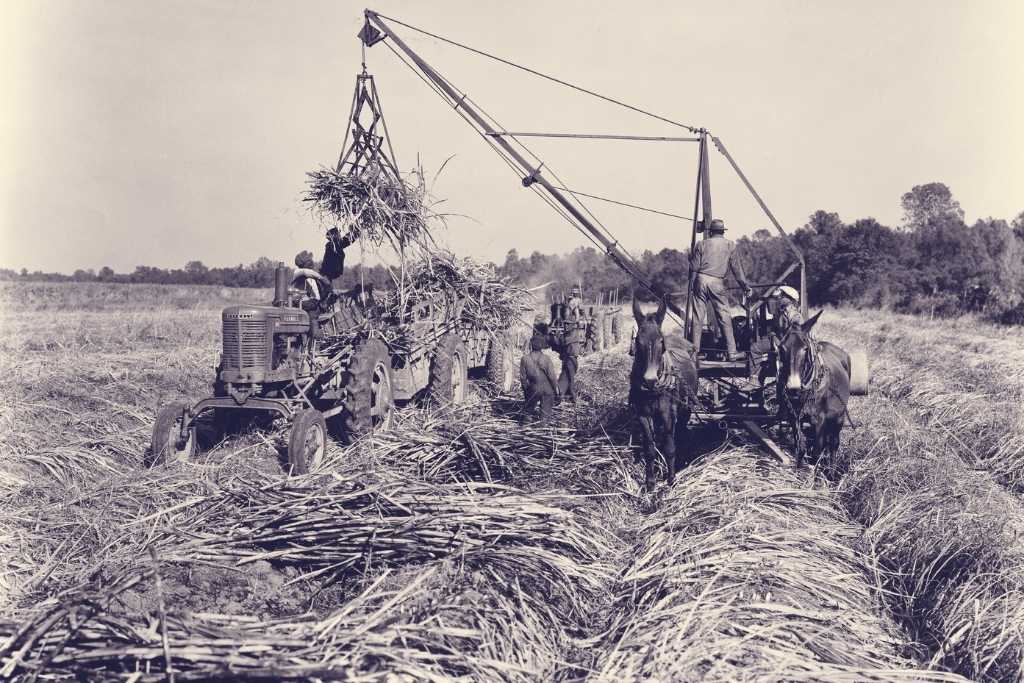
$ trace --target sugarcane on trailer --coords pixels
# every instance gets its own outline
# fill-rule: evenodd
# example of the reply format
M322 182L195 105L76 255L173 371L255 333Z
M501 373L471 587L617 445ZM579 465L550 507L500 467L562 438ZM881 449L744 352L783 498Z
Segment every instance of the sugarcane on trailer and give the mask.
M690 251L713 218L710 174L709 147L714 145L784 240L794 259L772 282L753 285L758 294L741 302L743 313L732 320L741 333L737 341L745 359L731 362L713 330L705 322L698 361L699 391L692 414L694 422L746 428L780 459L789 460L763 427L786 428L788 420L776 399L777 339L771 326L780 304L779 286L793 283L798 289L802 317L807 315L805 258L767 206L720 139L705 128L686 125L475 48L367 9L364 13L364 25L358 35L365 49L382 43L464 119L519 177L524 188L530 189L597 246L641 287L665 303L671 316L689 339L696 319L693 287L688 287L684 309L645 278L637 262L585 204L584 199L603 201L691 222ZM655 136L562 132L510 131L427 62L396 33L395 25L454 46L686 131L684 136ZM633 141L697 145L695 196L692 217L649 208L569 188L544 160L527 147L525 140L532 138L552 138L601 141ZM856 394L866 393L868 378L867 358L862 351L852 352L851 391Z

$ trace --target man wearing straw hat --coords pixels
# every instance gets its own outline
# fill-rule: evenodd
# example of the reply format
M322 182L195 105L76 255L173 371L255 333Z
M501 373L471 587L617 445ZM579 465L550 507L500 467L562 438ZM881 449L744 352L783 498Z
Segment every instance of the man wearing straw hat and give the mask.
M533 421L538 406L541 419L546 422L552 417L554 400L559 393L558 384L551 361L544 353L545 341L542 336L534 334L530 342L530 352L523 355L520 366L520 378L525 400L523 412L524 422Z
M741 265L735 257L735 243L724 238L725 226L721 219L712 219L709 228L709 236L696 244L690 256L690 269L693 274L694 302L696 319L692 329L691 339L696 351L700 350L703 326L707 316L709 302L718 326L725 340L729 360L743 360L743 355L737 353L725 284L725 278L730 269L748 297L752 291L747 281Z

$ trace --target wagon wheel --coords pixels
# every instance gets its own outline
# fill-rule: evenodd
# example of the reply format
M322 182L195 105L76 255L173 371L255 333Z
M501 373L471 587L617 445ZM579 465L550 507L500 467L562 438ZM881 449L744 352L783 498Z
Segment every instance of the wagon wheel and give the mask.
M462 404L466 397L468 381L467 349L460 336L455 333L449 333L442 338L438 344L431 364L428 388L428 397L436 404L441 406Z
M346 436L350 440L376 430L385 430L389 428L394 404L390 367L390 357L388 348L381 340L371 339L361 344L356 350L342 377L346 390L345 409L343 416L343 426Z
M611 330L613 343L617 345L622 341L623 333L623 321L620 313L616 312L612 317L611 324Z
M498 388L501 392L506 393L510 392L514 386L516 371L514 363L511 344L507 342L492 341L485 360L485 375L488 381Z
M371 425L373 430L386 430L390 428L392 419L394 404L390 373L385 362L379 361L374 367L371 378L370 391L370 409Z
M298 413L294 418L289 438L287 458L292 474L306 474L312 469L316 469L322 464L326 449L327 431L325 419L319 411L312 409L305 409Z

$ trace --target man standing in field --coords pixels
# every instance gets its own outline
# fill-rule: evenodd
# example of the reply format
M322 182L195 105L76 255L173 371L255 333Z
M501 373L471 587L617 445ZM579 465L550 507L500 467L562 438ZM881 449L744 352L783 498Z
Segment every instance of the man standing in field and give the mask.
M729 360L743 360L743 355L737 353L725 284L725 278L730 269L748 297L751 291L741 265L735 255L735 244L724 237L725 228L723 220L713 219L709 227L709 237L696 243L690 258L690 270L693 275L695 321L692 330L691 339L696 351L700 351L702 330L707 316L707 309L710 302L718 326L725 340Z
M548 422L552 415L554 402L559 390L553 366L550 359L542 352L546 341L540 336L535 334L530 341L530 352L523 356L520 366L520 378L525 400L524 407L524 422L532 421L538 408L542 421Z
M578 359L582 353L584 344L584 336L583 329L578 322L567 321L564 336L563 342L559 348L562 367L558 382L558 388L561 396L564 396L574 402L576 401L575 380L579 365Z
M585 336L586 322L581 289L578 285L572 287L571 294L566 306L567 310L564 322L564 331L561 344L558 348L562 369L558 381L558 387L560 395L576 402L575 383L575 377L579 367L578 359L582 355L586 341Z

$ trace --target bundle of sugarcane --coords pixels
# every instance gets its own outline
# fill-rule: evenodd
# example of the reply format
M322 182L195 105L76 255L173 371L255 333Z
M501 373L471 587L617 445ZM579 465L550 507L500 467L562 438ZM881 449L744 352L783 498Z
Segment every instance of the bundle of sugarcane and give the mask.
M965 680L952 674L917 670L903 655L908 646L894 622L880 608L880 599L864 557L855 549L862 531L846 521L831 492L805 488L789 469L782 469L745 451L727 451L687 470L662 503L662 507L639 532L639 542L617 592L618 615L604 639L607 650L598 663L601 680L692 680L715 681L756 680L818 681L883 680Z
M428 247L433 244L428 223L435 218L443 221L443 217L431 211L431 203L421 169L411 172L412 182L383 171L379 165L372 164L358 173L341 172L323 167L307 174L307 189L303 200L312 203L312 209L320 218L340 223L347 229L356 229L360 237L379 247L386 241L400 253L409 245Z
M632 455L627 447L614 444L605 435L595 434L583 439L573 427L561 424L521 424L509 417L495 415L487 404L468 404L442 412L408 409L398 414L392 429L374 434L363 444L374 466L386 465L389 469L410 472L427 480L441 482L474 481L492 482L503 481L532 490L560 489L576 493L621 493L630 496L638 494L638 485L632 469Z
M385 574L344 606L321 619L308 616L270 620L211 613L186 614L163 605L155 568L128 570L101 586L83 585L38 605L24 622L0 620L0 677L92 680L123 678L139 681L182 680L329 680L374 681L526 680L557 665L557 646L568 637L540 601L527 599L517 585L491 572L472 589L455 574L435 568L411 576L391 577ZM127 611L118 598L130 590L156 592L150 611Z
M577 588L592 588L593 572L581 569L581 563L592 563L604 555L605 543L601 535L583 523L583 517L557 506L564 496L525 496L512 489L494 485L435 485L413 480L391 480L374 484L336 474L300 480L271 479L264 482L240 482L211 495L195 507L187 529L179 532L183 539L168 538L160 543L166 556L173 560L244 564L266 560L310 570L306 578L325 577L329 580L365 573L370 568L415 565L455 556L469 566L487 566L524 577L552 596L566 594L572 604L578 601Z
M410 308L429 305L445 317L457 317L464 324L486 332L494 337L499 337L529 319L528 313L532 310L532 298L527 290L498 275L493 264L480 262L470 258L459 258L450 252L438 249L428 251L419 259L406 265L404 279L396 283L398 287L386 297L384 304L387 311L396 318L403 318Z
M75 487L53 490L37 487L23 497L8 497L0 517L0 535L9 553L4 571L11 582L9 597L30 603L38 596L51 594L77 584L85 577L101 571L115 571L134 562L143 548L161 536L162 527L189 528L194 517L193 507L202 502L216 482L233 480L239 470L248 470L249 463L241 458L221 465L204 468L198 478L195 469L163 468L136 470L107 476L101 480L82 483Z

